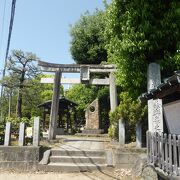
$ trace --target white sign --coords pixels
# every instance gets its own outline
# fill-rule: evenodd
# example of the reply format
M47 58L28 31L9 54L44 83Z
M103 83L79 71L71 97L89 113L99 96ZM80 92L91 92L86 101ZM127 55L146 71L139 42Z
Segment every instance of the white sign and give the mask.
M26 130L26 137L27 137L31 138L33 134L31 133L33 132L32 127L27 127Z

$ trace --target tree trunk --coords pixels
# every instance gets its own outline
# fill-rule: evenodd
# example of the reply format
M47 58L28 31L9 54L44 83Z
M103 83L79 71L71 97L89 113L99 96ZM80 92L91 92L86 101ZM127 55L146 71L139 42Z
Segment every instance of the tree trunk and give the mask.
M18 95L17 110L17 117L22 118L22 91L24 86L23 85L25 78L25 72L24 68L25 70L25 66L24 64L23 68L20 80L19 92Z
M10 89L9 98L9 103L8 107L9 105L8 110L8 117L11 117L11 111L12 97L12 89Z
M17 117L22 118L22 91L20 87L19 90L18 95L17 108Z
M26 64L23 65L22 73L20 79L19 89L17 107L17 117L22 118L22 91L24 86L23 85L25 78L25 68Z

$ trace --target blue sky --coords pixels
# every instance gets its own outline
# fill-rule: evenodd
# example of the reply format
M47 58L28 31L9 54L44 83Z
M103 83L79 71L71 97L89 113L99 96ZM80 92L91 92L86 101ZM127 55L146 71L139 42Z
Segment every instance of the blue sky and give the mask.
M36 54L39 58L45 61L53 62L58 63L74 63L72 59L69 51L70 43L70 34L69 36L70 25L75 23L80 17L80 15L87 11L94 12L96 8L100 9L104 9L103 0L17 0L16 7L16 11L11 41L10 51L13 49L20 49L27 52L32 52ZM0 69L2 70L4 63L5 51L7 43L8 30L11 4L11 0L1 0L0 7ZM4 29L2 32L3 16L3 10L5 1L6 3L5 9L4 24ZM110 2L111 0L106 1Z

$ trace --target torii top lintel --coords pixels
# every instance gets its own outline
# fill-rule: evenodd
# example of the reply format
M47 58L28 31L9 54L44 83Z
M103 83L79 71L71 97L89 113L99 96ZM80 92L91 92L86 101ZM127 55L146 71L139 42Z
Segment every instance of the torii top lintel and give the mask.
M82 68L86 67L87 68L88 68L90 72L108 73L115 72L116 70L116 69L115 65L102 65L86 64L60 64L50 63L42 61L38 61L38 65L42 71L47 72L57 72L55 71L60 70L63 74L63 72L66 73L80 73Z

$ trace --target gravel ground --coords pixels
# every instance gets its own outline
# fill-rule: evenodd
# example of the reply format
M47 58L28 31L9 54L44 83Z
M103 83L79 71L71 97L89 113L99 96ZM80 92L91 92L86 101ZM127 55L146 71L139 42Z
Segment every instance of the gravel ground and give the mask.
M127 169L115 169L117 170L108 171L104 171L100 172L100 171L89 172L71 173L56 173L34 172L26 172L8 171L0 170L0 180L72 180L115 180L135 180L131 175L131 170Z

